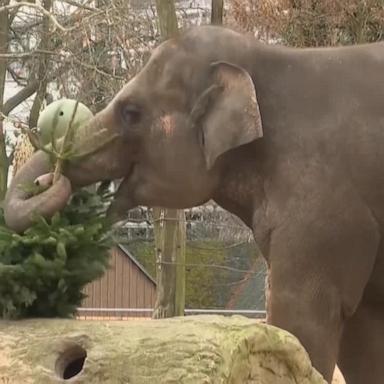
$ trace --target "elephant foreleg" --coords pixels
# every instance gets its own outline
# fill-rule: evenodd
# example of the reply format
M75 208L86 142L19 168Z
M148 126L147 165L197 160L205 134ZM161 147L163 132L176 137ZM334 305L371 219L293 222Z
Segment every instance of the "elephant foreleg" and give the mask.
M272 234L269 254L271 291L268 306L268 322L289 331L299 339L308 352L313 364L322 374L327 381L331 382L332 376L339 353L339 347L345 320L352 316L358 306L373 269L380 240L376 222L364 207L350 204L345 211L342 206L330 207L333 211L329 213L329 221L324 223L324 218L327 213L324 209L319 217L310 217L316 211L308 212L308 216L296 216L279 227L275 228Z
M364 299L355 314L346 324L342 339L339 360L339 366L348 384L379 384L383 383L384 377L384 365L382 360L384 355L384 311L381 304L370 302L366 299Z
M307 279L297 276L290 276L298 282L301 280L301 288L298 286L294 287L290 284L281 284L277 282L276 276L280 274L272 265L271 274L271 289L268 307L268 323L287 330L297 337L303 345L309 354L313 365L325 378L330 384L337 359L339 342L343 326L343 320L341 314L341 304L337 298L336 292L321 293L322 287L314 287Z
M384 282L383 278L384 272L384 244L382 241L372 275L365 290L363 298L356 312L346 323L342 338L339 359L339 366L343 373L348 384L381 384L384 379L384 365L382 361L384 354Z

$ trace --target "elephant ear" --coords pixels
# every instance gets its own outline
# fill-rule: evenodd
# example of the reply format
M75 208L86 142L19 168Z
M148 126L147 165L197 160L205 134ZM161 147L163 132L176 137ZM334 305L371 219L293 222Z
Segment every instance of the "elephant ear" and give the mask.
M198 99L192 111L192 119L199 128L200 137L208 169L212 167L216 159L222 154L227 151L250 142L263 136L261 118L254 85L249 73L244 69L229 63L223 62L211 63L211 86L202 93Z

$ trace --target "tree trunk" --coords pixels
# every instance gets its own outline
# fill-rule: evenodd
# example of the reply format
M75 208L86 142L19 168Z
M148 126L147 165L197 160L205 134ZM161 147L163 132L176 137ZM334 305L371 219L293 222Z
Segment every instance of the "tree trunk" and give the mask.
M223 23L223 16L224 0L212 0L211 7L211 24L218 25L222 25Z
M6 152L5 133L5 128L4 126L2 117L0 117L0 203L2 202L5 196L7 188L8 174L9 164Z
M192 383L221 384L327 384L312 366L307 354L296 338L284 331L243 317L197 316L161 320L143 320L124 322L105 322L70 320L27 320L15 322L0 322L0 383L31 383L58 384L70 379L78 384L113 384L120 383L143 384L188 384Z
M8 171L9 164L6 152L5 129L3 122L3 118L0 114L0 202L4 199L7 187L7 183ZM8 17L8 11L0 12L0 53L7 53L8 49L8 34L9 30ZM3 113L4 94L5 88L5 82L7 67L7 58L0 58L0 113ZM0 6L4 6L9 4L9 0L0 0Z
M46 91L48 82L48 73L49 59L48 55L40 55L39 62L37 74L37 79L39 84L33 104L30 112L29 121L29 128L31 129L36 127L42 104L45 98ZM49 51L51 43L50 28L50 21L48 16L44 16L42 26L41 40L39 45L39 49ZM43 0L43 6L45 10L50 11L52 6L52 0Z
M156 5L158 16L161 36L163 40L165 40L178 34L178 26L175 8L174 0L156 0Z
M155 307L153 315L154 318L163 318L184 315L185 301L185 246L186 238L185 215L183 210L167 209L154 208L153 213L154 213L155 233L156 258L157 268L157 295ZM157 11L159 20L161 35L164 40L178 34L177 19L173 0L156 0Z

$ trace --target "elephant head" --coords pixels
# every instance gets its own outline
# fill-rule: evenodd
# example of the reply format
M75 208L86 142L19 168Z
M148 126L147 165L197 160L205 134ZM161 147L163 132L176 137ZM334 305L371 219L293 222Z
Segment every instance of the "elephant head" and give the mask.
M70 195L70 186L78 187L104 180L123 179L110 209L110 215L117 219L121 213L137 205L158 206L172 208L185 208L200 204L210 199L223 172L219 159L239 147L249 143L262 136L261 120L254 83L249 72L242 64L244 53L249 47L249 41L237 33L218 27L201 27L193 29L177 38L166 41L156 48L141 72L125 85L105 109L98 113L77 135L76 146L80 149L90 146L89 141L98 142L101 131L114 138L106 145L89 155L72 159L65 164L64 173L60 180L42 193L32 197L19 186L25 183L32 182L51 170L48 157L44 152L37 152L15 177L8 191L4 204L6 223L15 230L22 231L30 225L32 212L36 212L48 217L65 205Z

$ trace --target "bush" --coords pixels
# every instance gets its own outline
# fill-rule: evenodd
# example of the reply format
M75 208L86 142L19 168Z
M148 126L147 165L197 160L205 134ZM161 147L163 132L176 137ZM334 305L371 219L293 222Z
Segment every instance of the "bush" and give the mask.
M5 227L2 210L0 213L0 315L4 318L49 317L69 317L74 314L84 297L82 290L85 285L93 280L102 276L107 267L109 258L109 250L112 244L112 238L110 226L105 218L106 203L110 200L106 193L92 193L86 190L81 190L74 194L70 202L62 212L56 214L49 222L41 217L36 218L36 224L21 235L14 232Z
M231 270L233 268L243 271L250 270L255 262L259 254L254 244L245 243L235 247L229 245L224 242L211 239L188 241L186 245L186 295L185 300L186 308L207 308L211 309L216 308L225 308L230 298L233 288L239 286L239 282L244 282L245 273ZM155 246L153 241L137 241L124 244L152 277L156 279L156 267Z
M244 30L255 33L264 40L275 39L286 45L298 47L329 46L354 44L379 41L383 39L384 29L384 4L383 0L249 0L230 0L231 10L230 14L236 24Z

